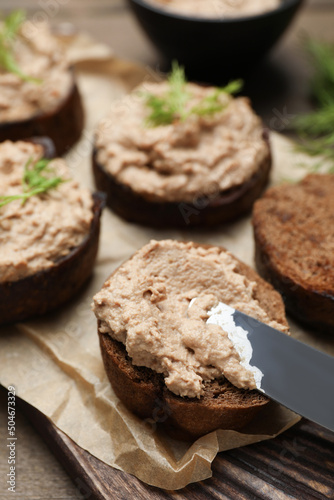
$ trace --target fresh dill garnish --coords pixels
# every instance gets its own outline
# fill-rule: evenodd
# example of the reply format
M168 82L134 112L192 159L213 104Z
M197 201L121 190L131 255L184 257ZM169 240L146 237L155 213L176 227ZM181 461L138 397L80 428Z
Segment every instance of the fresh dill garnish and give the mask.
M210 94L204 98L202 100L199 104L195 106L190 110L190 114L196 114L202 116L212 115L223 110L226 104L221 102L220 97L223 94L228 94L230 95L238 93L242 89L243 83L241 80L231 81L226 87L217 88Z
M308 53L314 69L314 74L311 84L312 97L316 100L318 107L315 111L298 117L293 121L293 127L299 135L300 139L300 143L298 149L312 156L316 156L320 155L331 164L327 170L330 173L334 173L334 46L329 44L312 40L307 40L305 46ZM318 163L313 170L315 171L319 170Z
M16 75L24 81L31 81L35 83L40 83L41 80L29 76L22 72L17 63L13 54L13 43L18 35L19 30L25 19L25 13L21 10L15 10L8 15L3 21L3 25L0 31L0 66L7 71Z
M309 39L305 43L306 51L308 52L310 60L314 67L314 74L311 83L311 89L314 96L320 105L334 104L334 45Z
M0 208L10 203L15 200L22 200L22 204L24 204L28 198L41 194L57 187L66 180L56 175L54 169L49 166L50 160L46 159L42 159L33 164L32 158L30 158L25 165L23 175L22 182L23 192L15 195L0 196Z
M173 62L172 71L168 78L169 89L164 95L160 96L148 93L145 94L146 102L147 106L151 109L151 113L147 119L148 124L152 126L166 125L172 123L174 120L183 118L184 110L184 106L190 97L186 89L186 81L184 69L175 62Z
M226 102L221 99L222 94L233 94L238 92L242 89L243 82L239 80L231 82L225 87L219 88L215 88L212 93L203 98L199 103L190 109L186 109L187 103L191 100L192 96L186 87L187 81L185 75L184 68L179 66L177 62L173 62L172 66L172 70L168 78L168 82L169 88L163 95L159 96L149 93L144 94L146 105L150 108L151 112L147 119L147 123L151 126L167 125L177 121L182 121L192 115L205 116L209 116L221 111L226 107Z

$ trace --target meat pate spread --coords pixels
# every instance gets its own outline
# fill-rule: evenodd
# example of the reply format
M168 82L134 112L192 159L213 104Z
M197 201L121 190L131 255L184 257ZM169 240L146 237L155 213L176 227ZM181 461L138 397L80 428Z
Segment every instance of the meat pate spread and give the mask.
M37 114L53 112L69 94L73 83L73 76L61 44L51 32L49 25L45 22L35 22L31 30L31 22L25 21L19 29L18 35L13 42L13 47L12 51L16 62L22 73L38 80L26 81L15 74L8 72L0 66L0 123L19 121L30 118Z
M192 242L186 243L169 240L159 241L151 241L120 267L106 282L101 290L94 297L93 309L97 318L101 321L100 331L123 343L134 365L145 366L165 375L166 388L178 395L199 398L203 391L203 382L224 376L236 387L252 389L257 387L253 372L242 366L238 352L222 327L208 322L210 310L221 302L252 316L282 331L287 331L286 327L271 320L254 297L257 284L237 272L238 261L228 252L218 247L203 248L195 246Z
M107 118L100 123L96 135L97 161L120 183L127 186L149 201L166 202L194 202L199 196L208 195L213 196L231 188L239 186L246 182L256 173L270 154L268 143L263 137L263 126L261 120L253 111L247 98L235 98L225 95L226 105L223 110L208 116L190 115L184 120L176 121L172 124L149 127L146 122L149 112L142 94L146 92L159 96L168 91L168 83L146 83L119 102L114 104ZM190 109L212 93L213 89L188 83L187 90L192 97L187 104Z
M60 259L70 253L72 249L80 245L89 233L93 217L93 200L89 190L79 187L78 183L70 178L68 167L63 159L56 159L49 163L56 174L67 180L57 187L37 196L33 196L27 199L24 204L18 199L0 208L0 282L15 281L51 267ZM6 141L0 145L0 196L10 196L22 193L22 180L25 166L30 159L37 161L43 156L43 150L41 146L26 142L14 142Z
M239 17L260 14L275 9L281 4L281 0L198 0L145 0L149 3L158 7L161 7L169 11L181 14L199 17L215 18L228 17Z

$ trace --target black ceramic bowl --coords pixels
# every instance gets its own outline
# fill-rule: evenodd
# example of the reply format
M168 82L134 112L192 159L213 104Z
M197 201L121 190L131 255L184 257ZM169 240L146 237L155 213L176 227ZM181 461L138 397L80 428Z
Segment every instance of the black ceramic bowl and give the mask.
M257 15L245 17L218 19L209 19L168 12L162 8L154 6L142 0L128 0L131 7L140 24L148 36L162 55L168 65L174 60L185 66L187 74L195 77L204 81L214 78L228 79L245 75L254 65L258 63L284 32L290 23L301 4L304 0L283 0L280 6L274 10Z

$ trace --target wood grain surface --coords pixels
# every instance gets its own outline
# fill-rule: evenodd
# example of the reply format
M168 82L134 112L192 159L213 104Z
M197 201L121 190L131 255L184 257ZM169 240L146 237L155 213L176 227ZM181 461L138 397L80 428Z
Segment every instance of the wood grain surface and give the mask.
M103 464L77 447L62 433L53 428L48 421L43 423L43 417L34 421L35 431L20 409L16 413L18 462L17 490L15 494L8 492L6 483L8 470L6 447L7 421L7 398L5 390L0 390L0 500L19 499L29 500L112 499L140 499L171 498L179 500L184 498L199 499L296 499L300 500L334 498L334 457L333 434L306 421L302 422L276 439L218 455L213 464L213 478L191 486L179 492L165 492L145 486L131 476L107 467ZM263 118L269 127L284 133L286 115L294 115L310 108L307 79L309 73L300 49L300 36L302 32L321 39L334 42L334 0L306 0L306 5L292 26L264 64L255 70L247 85L247 93L251 96L256 110ZM79 30L87 31L100 41L110 44L119 56L156 67L159 63L156 53L131 16L122 0L0 0L0 10L5 13L11 9L19 7L26 8L30 15L53 5L57 7L50 14L51 23L70 22ZM59 463L45 444L52 443L53 452L59 459ZM65 471L71 474L72 481Z
M132 476L108 466L80 448L62 432L55 427L44 415L26 403L21 402L20 406L70 475L77 484L79 479L80 491L84 498L100 500L114 499L123 500L134 498L140 500L176 499L181 500L189 498L196 500L233 499L251 500L257 498L268 500L286 498L299 500L329 498L334 498L334 433L308 421L304 420L277 438L227 452L218 454L213 465L213 478L189 486L177 492L170 492L148 486Z

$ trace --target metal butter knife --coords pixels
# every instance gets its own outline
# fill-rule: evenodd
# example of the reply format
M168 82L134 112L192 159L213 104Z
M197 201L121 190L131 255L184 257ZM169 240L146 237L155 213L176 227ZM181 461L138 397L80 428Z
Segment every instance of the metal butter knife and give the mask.
M311 347L249 316L220 302L218 307L210 310L208 323L221 325L232 340L234 332L243 335L250 344L249 349L250 357L249 364L262 372L258 388L270 398L299 414L329 429L334 432L334 358ZM222 326L222 316L227 314L229 321Z

